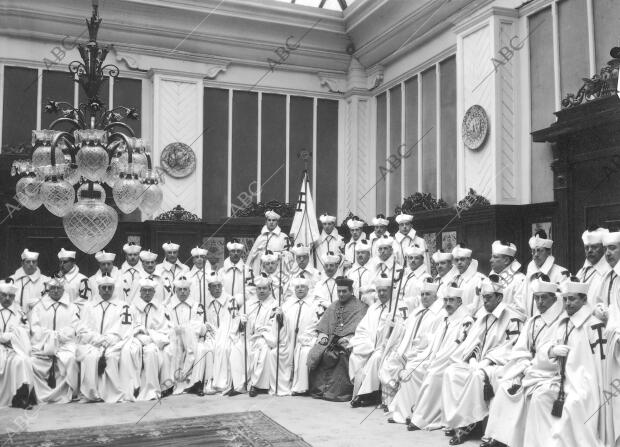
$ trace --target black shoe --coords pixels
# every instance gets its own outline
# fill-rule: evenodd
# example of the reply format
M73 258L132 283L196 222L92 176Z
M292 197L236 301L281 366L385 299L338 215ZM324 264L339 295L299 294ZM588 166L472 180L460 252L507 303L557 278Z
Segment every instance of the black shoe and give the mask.
M454 436L455 434L455 430L453 429L445 429L444 431L444 435L450 437Z
M133 394L134 398L137 398L140 392L140 387L136 388L135 387Z
M420 428L414 424L410 422L407 425L407 430L410 431L416 431L420 430Z
M174 391L174 387L172 386L165 390L161 393L161 398L164 398L169 396L172 395L173 391Z
M17 391L12 399L11 406L15 408L30 409L33 407L29 403L29 398L30 392L29 388L27 384L23 384Z
M480 444L480 447L506 447L506 444L502 443L491 438L484 441Z
M397 422L391 417L387 419L388 424L389 423L392 423L393 424Z
M407 425L409 425L411 422L411 418L406 418L405 423Z
M449 445L458 445L462 444L466 441L474 437L474 431L478 425L478 423L474 423L467 426L456 429L453 437L449 440Z
M184 390L185 393L192 394L198 394L202 392L203 388L203 382L201 381L196 381L192 386L185 389Z
M363 406L363 402L360 396L356 396L351 400L350 404L352 408L357 408Z
M306 392L292 392L291 395L294 396L309 396L309 394L306 390Z
M232 397L242 394L242 393L237 391L233 388L225 395L229 395L227 396Z
M258 389L256 387L252 386L250 389L249 394L250 397L256 397L258 394Z

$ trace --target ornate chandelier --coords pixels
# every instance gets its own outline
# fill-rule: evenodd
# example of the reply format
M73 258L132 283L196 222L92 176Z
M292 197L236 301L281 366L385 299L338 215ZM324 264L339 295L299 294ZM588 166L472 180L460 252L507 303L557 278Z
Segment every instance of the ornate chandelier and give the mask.
M53 214L63 218L63 225L67 235L73 244L85 253L94 253L105 247L113 237L118 223L118 213L106 203L105 183L111 188L115 204L124 213L128 214L139 208L144 215L149 216L159 208L164 196L159 185L163 180L152 167L149 147L144 140L135 137L135 133L125 120L138 120L138 113L135 109L121 106L108 110L98 95L106 76L117 78L120 70L113 64L103 65L110 48L97 44L97 35L101 20L98 15L98 1L94 0L92 17L86 21L89 33L89 42L78 46L82 62L74 61L69 64L69 70L89 99L77 107L65 102L50 101L45 107L46 112L61 114L47 129L32 131L32 143L34 150L31 160L18 160L13 163L12 174L24 175L16 184L16 199L27 209L34 210L43 205ZM69 131L56 129L69 127Z

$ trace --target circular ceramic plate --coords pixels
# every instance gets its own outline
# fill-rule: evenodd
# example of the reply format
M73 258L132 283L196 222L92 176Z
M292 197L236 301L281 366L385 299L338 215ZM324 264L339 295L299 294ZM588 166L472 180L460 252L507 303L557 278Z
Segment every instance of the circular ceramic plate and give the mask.
M165 172L172 177L177 178L183 178L193 173L196 167L196 156L190 146L180 142L175 142L167 145L162 152L160 158L160 163Z
M484 109L478 105L474 105L467 110L464 116L462 124L462 138L465 146L471 150L478 150L485 144L489 131L489 123L487 115Z

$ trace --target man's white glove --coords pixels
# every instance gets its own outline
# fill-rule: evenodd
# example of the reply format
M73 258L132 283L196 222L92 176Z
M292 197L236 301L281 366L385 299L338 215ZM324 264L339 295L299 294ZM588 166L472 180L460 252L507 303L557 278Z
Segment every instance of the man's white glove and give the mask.
M570 347L566 345L560 344L551 347L549 353L551 358L552 357L566 357L570 351Z

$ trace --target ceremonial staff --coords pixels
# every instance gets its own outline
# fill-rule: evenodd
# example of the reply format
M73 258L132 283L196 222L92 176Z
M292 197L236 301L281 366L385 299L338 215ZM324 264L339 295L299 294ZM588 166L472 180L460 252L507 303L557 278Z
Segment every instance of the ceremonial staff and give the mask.
M277 397L278 389L279 374L280 348L281 320L276 316L277 324L277 332L278 330L277 338L276 377L275 394ZM281 305L282 285L282 253L280 253L279 266L280 270L279 275L279 286L278 309Z
M248 387L247 386L248 380L247 357L247 325L244 329L244 365L245 377L244 388ZM246 316L246 287L245 268L244 264L242 273L243 283L243 312Z
M396 260L394 255L393 259L393 263L391 275L391 283L392 287L390 289L390 293L389 306L388 311L391 311L392 302L393 288L395 276L395 270Z

